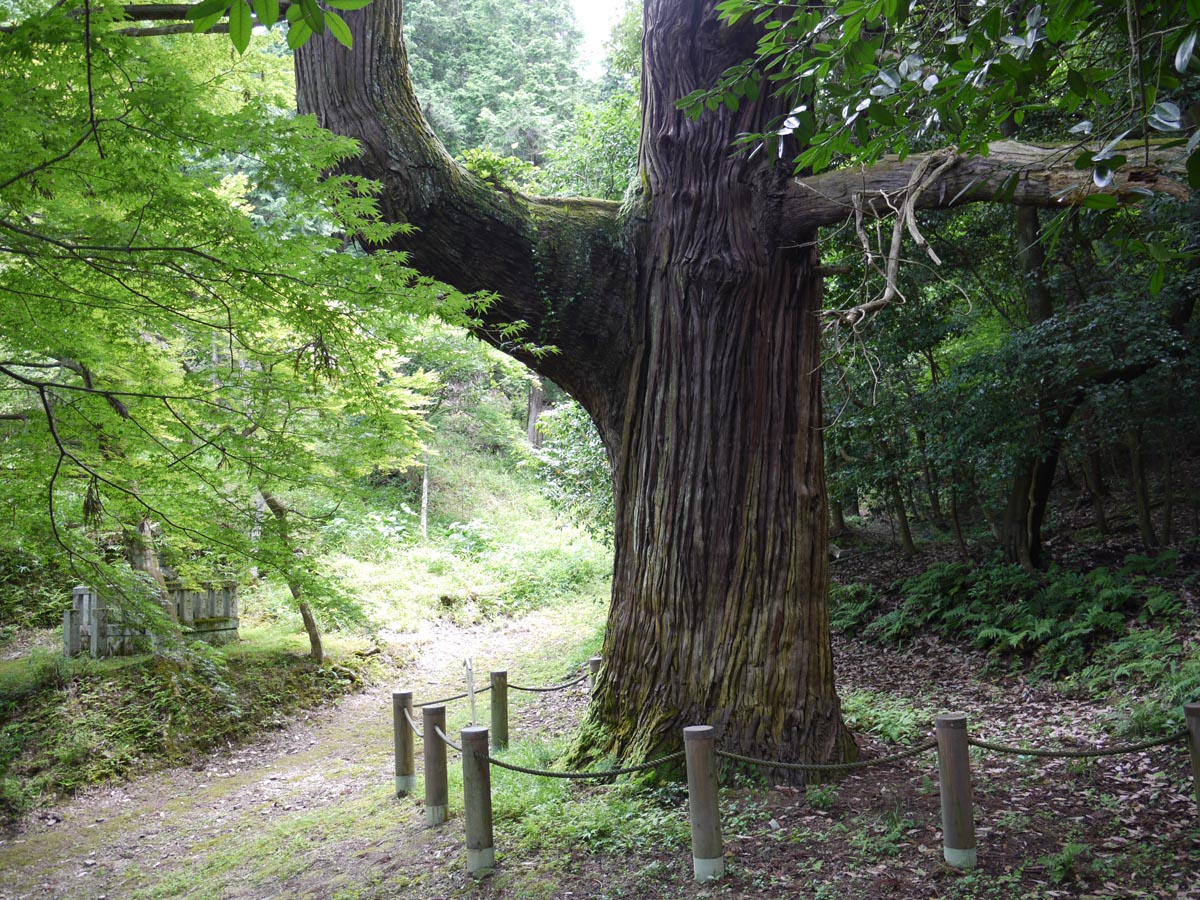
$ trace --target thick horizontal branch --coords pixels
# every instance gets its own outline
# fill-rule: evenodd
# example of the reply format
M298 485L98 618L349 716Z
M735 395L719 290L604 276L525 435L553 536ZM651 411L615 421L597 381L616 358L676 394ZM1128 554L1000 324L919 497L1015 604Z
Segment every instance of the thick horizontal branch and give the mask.
M1185 156L1180 146L1166 150L1150 145L1148 164L1127 164L1118 171L1110 185L1102 189L1094 186L1090 171L1074 168L1079 146L1048 148L1008 141L991 143L987 156L960 155L943 170L935 182L925 185L914 207L921 209L944 209L970 202L997 200L1022 205L1057 208L1077 205L1093 194L1112 194L1122 202L1133 202L1149 194L1162 194L1184 200L1192 195L1182 177ZM900 207L915 172L929 154L913 154L902 160L890 155L864 171L840 170L791 181L781 205L781 227L788 233L818 225L837 225L854 217L856 206L883 216ZM1127 155L1143 158L1143 146L1139 145Z
M176 24L119 29L116 33L126 37L146 37L194 33L194 27L189 23L176 23ZM224 34L230 31L228 22L222 22L209 27L204 33L209 34Z
M188 13L193 7L189 4L134 4L125 4L123 10L125 18L132 21L173 21L184 20L188 18ZM285 12L292 4L291 0L281 0L279 5L281 13Z

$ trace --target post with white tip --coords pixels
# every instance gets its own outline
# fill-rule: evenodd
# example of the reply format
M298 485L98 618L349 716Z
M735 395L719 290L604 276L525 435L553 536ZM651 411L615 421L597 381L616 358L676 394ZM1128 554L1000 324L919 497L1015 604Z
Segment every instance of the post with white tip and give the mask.
M439 734L439 729L444 735L446 724L445 705L424 707L423 712L424 776L425 788L426 822L431 827L447 822L448 812L448 800L447 745Z
M470 876L480 878L493 874L495 868L490 777L490 764L488 760L488 729L484 727L468 727L461 730L461 737L464 792L464 815L467 849L467 868Z
M397 797L404 797L413 791L415 781L415 769L413 731L405 714L411 715L413 710L412 691L393 692L394 747L395 757L395 791Z
M973 818L973 791L971 782L969 750L966 727L967 717L962 712L936 716L935 726L938 748L938 761L943 831L943 848L945 860L950 866L961 869L971 869L977 865L977 851Z
M590 688L594 690L598 681L598 677L602 663L602 656L590 657L588 664L590 679L589 684Z
M1194 791L1199 809L1200 807L1200 702L1194 702L1185 705L1185 717L1188 734L1188 740L1193 778Z
M691 828L694 878L699 882L707 882L721 877L725 870L718 802L718 786L716 770L715 735L713 726L691 726L683 729L688 788L689 815Z

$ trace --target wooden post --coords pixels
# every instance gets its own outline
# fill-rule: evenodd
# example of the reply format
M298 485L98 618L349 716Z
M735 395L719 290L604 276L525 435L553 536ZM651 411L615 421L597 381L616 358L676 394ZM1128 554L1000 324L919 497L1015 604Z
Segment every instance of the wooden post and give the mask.
M602 663L602 657L596 656L589 659L590 688L594 690L597 684L598 676Z
M395 789L397 797L405 797L413 790L415 782L415 768L413 731L405 715L406 710L411 716L413 708L411 691L393 693L394 746L395 758Z
M488 728L474 726L461 729L461 744L463 752L464 811L467 850L467 870L472 877L481 878L492 874L495 868L490 773L490 764L487 759L488 745Z
M490 673L491 696L490 700L491 708L491 745L494 750L502 750L507 749L509 743L508 712L508 684L506 671L494 671Z
M718 804L714 728L710 726L691 726L683 729L688 788L688 799L691 830L694 879L699 882L711 881L724 875L723 845Z
M938 745L938 762L941 798L944 858L949 865L961 869L974 868L978 862L973 817L973 795L970 772L970 762L966 728L967 716L961 712L936 716L935 727Z
M425 707L423 711L425 804L427 825L431 827L444 823L448 817L447 751L445 742L438 735L438 729L445 733L446 722L445 705Z
M1185 717L1188 733L1188 740L1192 769L1194 790L1198 806L1200 808L1200 702L1185 704Z

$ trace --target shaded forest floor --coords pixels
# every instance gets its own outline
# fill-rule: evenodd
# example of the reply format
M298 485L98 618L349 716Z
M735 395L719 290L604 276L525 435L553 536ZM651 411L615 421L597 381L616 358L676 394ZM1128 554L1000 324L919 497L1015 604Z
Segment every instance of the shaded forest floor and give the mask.
M397 800L392 791L390 691L410 687L419 701L460 691L463 657L474 656L476 672L507 665L514 683L549 683L572 669L594 646L604 610L592 603L508 622L465 628L441 622L416 635L394 635L386 650L405 663L391 683L379 683L250 744L216 753L191 765L89 792L38 813L0 844L0 898L387 898L615 898L736 897L899 898L1200 897L1200 826L1182 745L1089 762L983 755L973 757L980 868L959 874L942 864L935 757L932 752L896 765L867 770L834 784L801 788L775 786L732 772L725 773L722 809L729 874L714 885L694 885L686 836L686 798L677 788L658 788L631 800L630 788L570 786L562 799L543 803L525 777L496 778L498 871L479 884L464 875L461 812L442 828L426 829L419 796ZM840 688L865 757L878 756L926 736L934 713L950 710L968 711L974 735L1011 744L1082 746L1113 743L1101 730L1105 706L1064 694L1051 684L989 674L984 657L930 639L916 641L902 652L842 638L836 645ZM568 734L579 723L588 697L582 686L551 695L514 695L512 736ZM452 707L451 728L465 724L465 703Z

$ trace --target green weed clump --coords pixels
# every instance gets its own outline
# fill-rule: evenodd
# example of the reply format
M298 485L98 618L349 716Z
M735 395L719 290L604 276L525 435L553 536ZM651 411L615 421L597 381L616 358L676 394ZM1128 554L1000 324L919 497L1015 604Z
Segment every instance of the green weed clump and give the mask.
M1002 661L1027 668L1035 676L1060 680L1068 687L1101 694L1118 686L1145 685L1137 700L1122 700L1131 732L1151 734L1174 728L1182 719L1181 705L1200 696L1200 652L1180 639L1187 615L1177 598L1150 579L1174 570L1177 555L1170 551L1158 557L1129 556L1117 572L1102 568L1081 574L1056 568L1034 575L1012 565L975 566L958 562L941 562L902 583L899 603L883 613L875 592L861 583L831 589L831 623L843 632L886 644L903 644L921 633L964 641ZM879 715L868 706L867 715Z
M839 584L835 582L830 585L830 605L831 627L852 637L861 634L862 629L876 616L879 606L879 597L870 585L862 583Z
M935 712L929 709L915 706L906 699L889 694L865 690L849 692L842 700L843 719L852 731L873 733L888 743L912 743L926 736Z
M70 607L71 587L74 583L69 573L32 555L12 550L1 550L0 555L0 642L11 639L19 629L61 627L63 611Z

